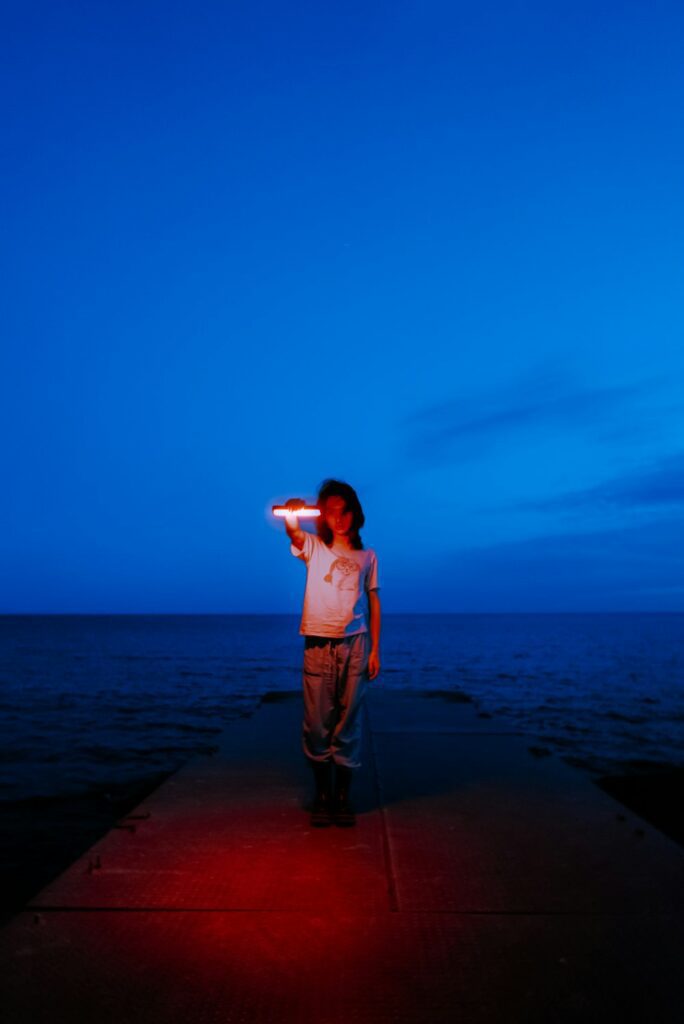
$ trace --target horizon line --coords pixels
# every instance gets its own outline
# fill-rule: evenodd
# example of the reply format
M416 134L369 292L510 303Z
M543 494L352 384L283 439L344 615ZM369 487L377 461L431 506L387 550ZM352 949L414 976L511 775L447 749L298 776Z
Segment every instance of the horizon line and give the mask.
M301 618L301 612L245 612L209 611L205 612L183 611L164 612L154 611L0 611L0 618L39 617L187 617L282 617ZM502 610L436 611L383 611L383 618L396 616L481 615L646 615L684 615L684 609L581 609L533 610Z

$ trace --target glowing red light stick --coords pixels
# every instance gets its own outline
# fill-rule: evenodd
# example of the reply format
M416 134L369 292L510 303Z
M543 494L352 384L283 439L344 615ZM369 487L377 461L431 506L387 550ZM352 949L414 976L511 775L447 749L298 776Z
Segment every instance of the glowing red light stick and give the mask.
M294 516L298 518L314 518L320 516L320 509L308 506L303 506L293 509L285 506L273 505L272 510L274 516L279 517Z

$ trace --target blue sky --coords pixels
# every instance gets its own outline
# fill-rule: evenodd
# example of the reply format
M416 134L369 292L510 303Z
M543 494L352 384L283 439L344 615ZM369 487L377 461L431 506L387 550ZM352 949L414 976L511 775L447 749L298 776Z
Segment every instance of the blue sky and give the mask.
M387 611L684 610L684 368L683 331L684 9L677 3L423 3L78 3L9 5L1 34L0 83L10 105L3 131L0 401L2 502L0 506L0 612L297 612L304 575L266 510L287 495L313 496L323 477L340 476L356 486L367 514L365 541L377 549Z

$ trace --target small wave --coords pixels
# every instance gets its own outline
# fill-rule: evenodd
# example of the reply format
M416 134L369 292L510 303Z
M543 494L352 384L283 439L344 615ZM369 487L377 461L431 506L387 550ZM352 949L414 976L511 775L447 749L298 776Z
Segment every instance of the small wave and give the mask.
M109 660L138 661L153 661L158 662L175 661L180 660L176 657L171 655L151 654L140 655L140 654L133 655L129 654L112 654L108 656Z
M195 725L191 723L175 722L146 722L141 725L141 731L146 731L149 729L155 729L173 731L182 734L196 734L215 735L220 733L224 730L218 726L211 726Z
M11 764L22 761L31 761L35 756L35 748L31 747L5 747L0 749L0 764Z
M179 670L178 675L182 678L220 678L215 674L217 673L186 670Z
M612 710L605 713L603 717L615 721L624 722L630 724L645 724L648 720L644 715L634 715L616 711L617 710Z
M429 698L438 698L451 703L473 703L473 698L469 695L459 690L429 690L425 692L425 696Z
M265 665L253 664L247 670L242 672L236 670L234 675L241 676L264 674L273 674L274 670L273 667ZM276 670L280 673L283 669Z

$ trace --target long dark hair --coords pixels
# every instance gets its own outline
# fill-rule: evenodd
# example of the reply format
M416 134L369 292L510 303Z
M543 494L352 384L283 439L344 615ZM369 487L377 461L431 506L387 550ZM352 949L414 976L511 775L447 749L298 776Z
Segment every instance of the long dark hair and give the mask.
M352 524L349 537L352 548L359 550L364 548L359 531L364 526L365 518L359 499L354 489L347 483L333 479L327 479L320 485L317 504L323 514L325 501L331 497L339 497L344 500L347 510L352 513ZM328 546L332 545L333 535L322 514L316 520L316 525L318 536Z

